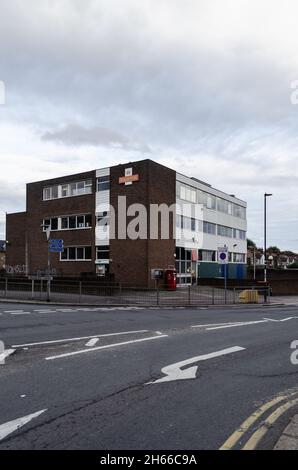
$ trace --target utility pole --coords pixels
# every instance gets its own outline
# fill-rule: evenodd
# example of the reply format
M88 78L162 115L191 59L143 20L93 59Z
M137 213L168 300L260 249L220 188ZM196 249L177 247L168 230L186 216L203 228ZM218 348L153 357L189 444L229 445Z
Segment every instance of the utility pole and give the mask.
M267 282L267 197L269 197L273 195L270 193L264 193L264 286L265 290L264 299L266 303L267 301L267 290L266 286Z
M50 302L51 282L51 257L50 244L50 240L51 226L49 225L43 225L41 226L44 230L45 229L47 241L47 256L48 254L47 269L48 273L47 274L47 297L46 301L49 302Z

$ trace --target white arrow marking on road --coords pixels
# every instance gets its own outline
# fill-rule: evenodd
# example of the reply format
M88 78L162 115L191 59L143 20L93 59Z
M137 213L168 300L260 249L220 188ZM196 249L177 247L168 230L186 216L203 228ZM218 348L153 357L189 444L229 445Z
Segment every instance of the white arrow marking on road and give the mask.
M92 347L96 345L99 340L99 338L93 338L87 342L85 346L90 347Z
M0 355L0 365L4 365L5 362L4 362L6 358L15 352L15 349L9 349L7 350L6 350L2 353Z
M152 382L146 384L152 384L171 381L180 380L191 379L195 379L198 367L199 366L195 366L187 369L182 370L181 368L190 364L201 361L206 360L240 351L245 350L245 348L237 346L232 347L228 348L222 350L207 354L195 357L176 363L170 365L165 367L161 371L167 376Z
M46 411L48 410L44 409L35 413L17 419L6 423L2 425L0 425L0 441L2 440L10 434L22 427L33 419L37 417Z

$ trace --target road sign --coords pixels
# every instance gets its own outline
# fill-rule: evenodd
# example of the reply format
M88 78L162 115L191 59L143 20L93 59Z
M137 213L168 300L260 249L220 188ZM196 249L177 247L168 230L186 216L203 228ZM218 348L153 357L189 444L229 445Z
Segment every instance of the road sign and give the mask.
M60 239L50 239L49 242L49 251L52 253L60 253L64 251L64 241Z
M229 258L228 247L222 247L218 248L218 263L221 264L228 264L229 260Z

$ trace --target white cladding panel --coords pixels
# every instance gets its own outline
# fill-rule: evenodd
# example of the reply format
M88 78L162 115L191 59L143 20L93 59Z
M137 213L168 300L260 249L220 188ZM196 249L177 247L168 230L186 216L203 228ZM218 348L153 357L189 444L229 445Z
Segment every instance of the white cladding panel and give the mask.
M96 191L96 217L100 212L109 212L110 198L110 190L106 190L104 191ZM102 246L109 245L109 231L106 227L96 226L95 233L95 240L96 246ZM96 171L96 176L97 178L110 175L110 168L103 168L105 169L100 169Z

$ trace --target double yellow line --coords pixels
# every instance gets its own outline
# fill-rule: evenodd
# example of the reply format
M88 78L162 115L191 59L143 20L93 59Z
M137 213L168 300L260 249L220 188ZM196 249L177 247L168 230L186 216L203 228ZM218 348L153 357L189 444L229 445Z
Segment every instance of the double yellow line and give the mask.
M245 435L258 420L269 410L281 402L287 400L287 402L280 406L263 421L256 431L252 435L242 448L242 450L252 450L256 449L258 445L269 429L278 419L281 416L292 407L298 404L298 398L291 400L288 399L298 394L298 391L285 395L281 395L276 397L262 406L252 413L228 439L220 448L219 450L232 450L235 446Z

